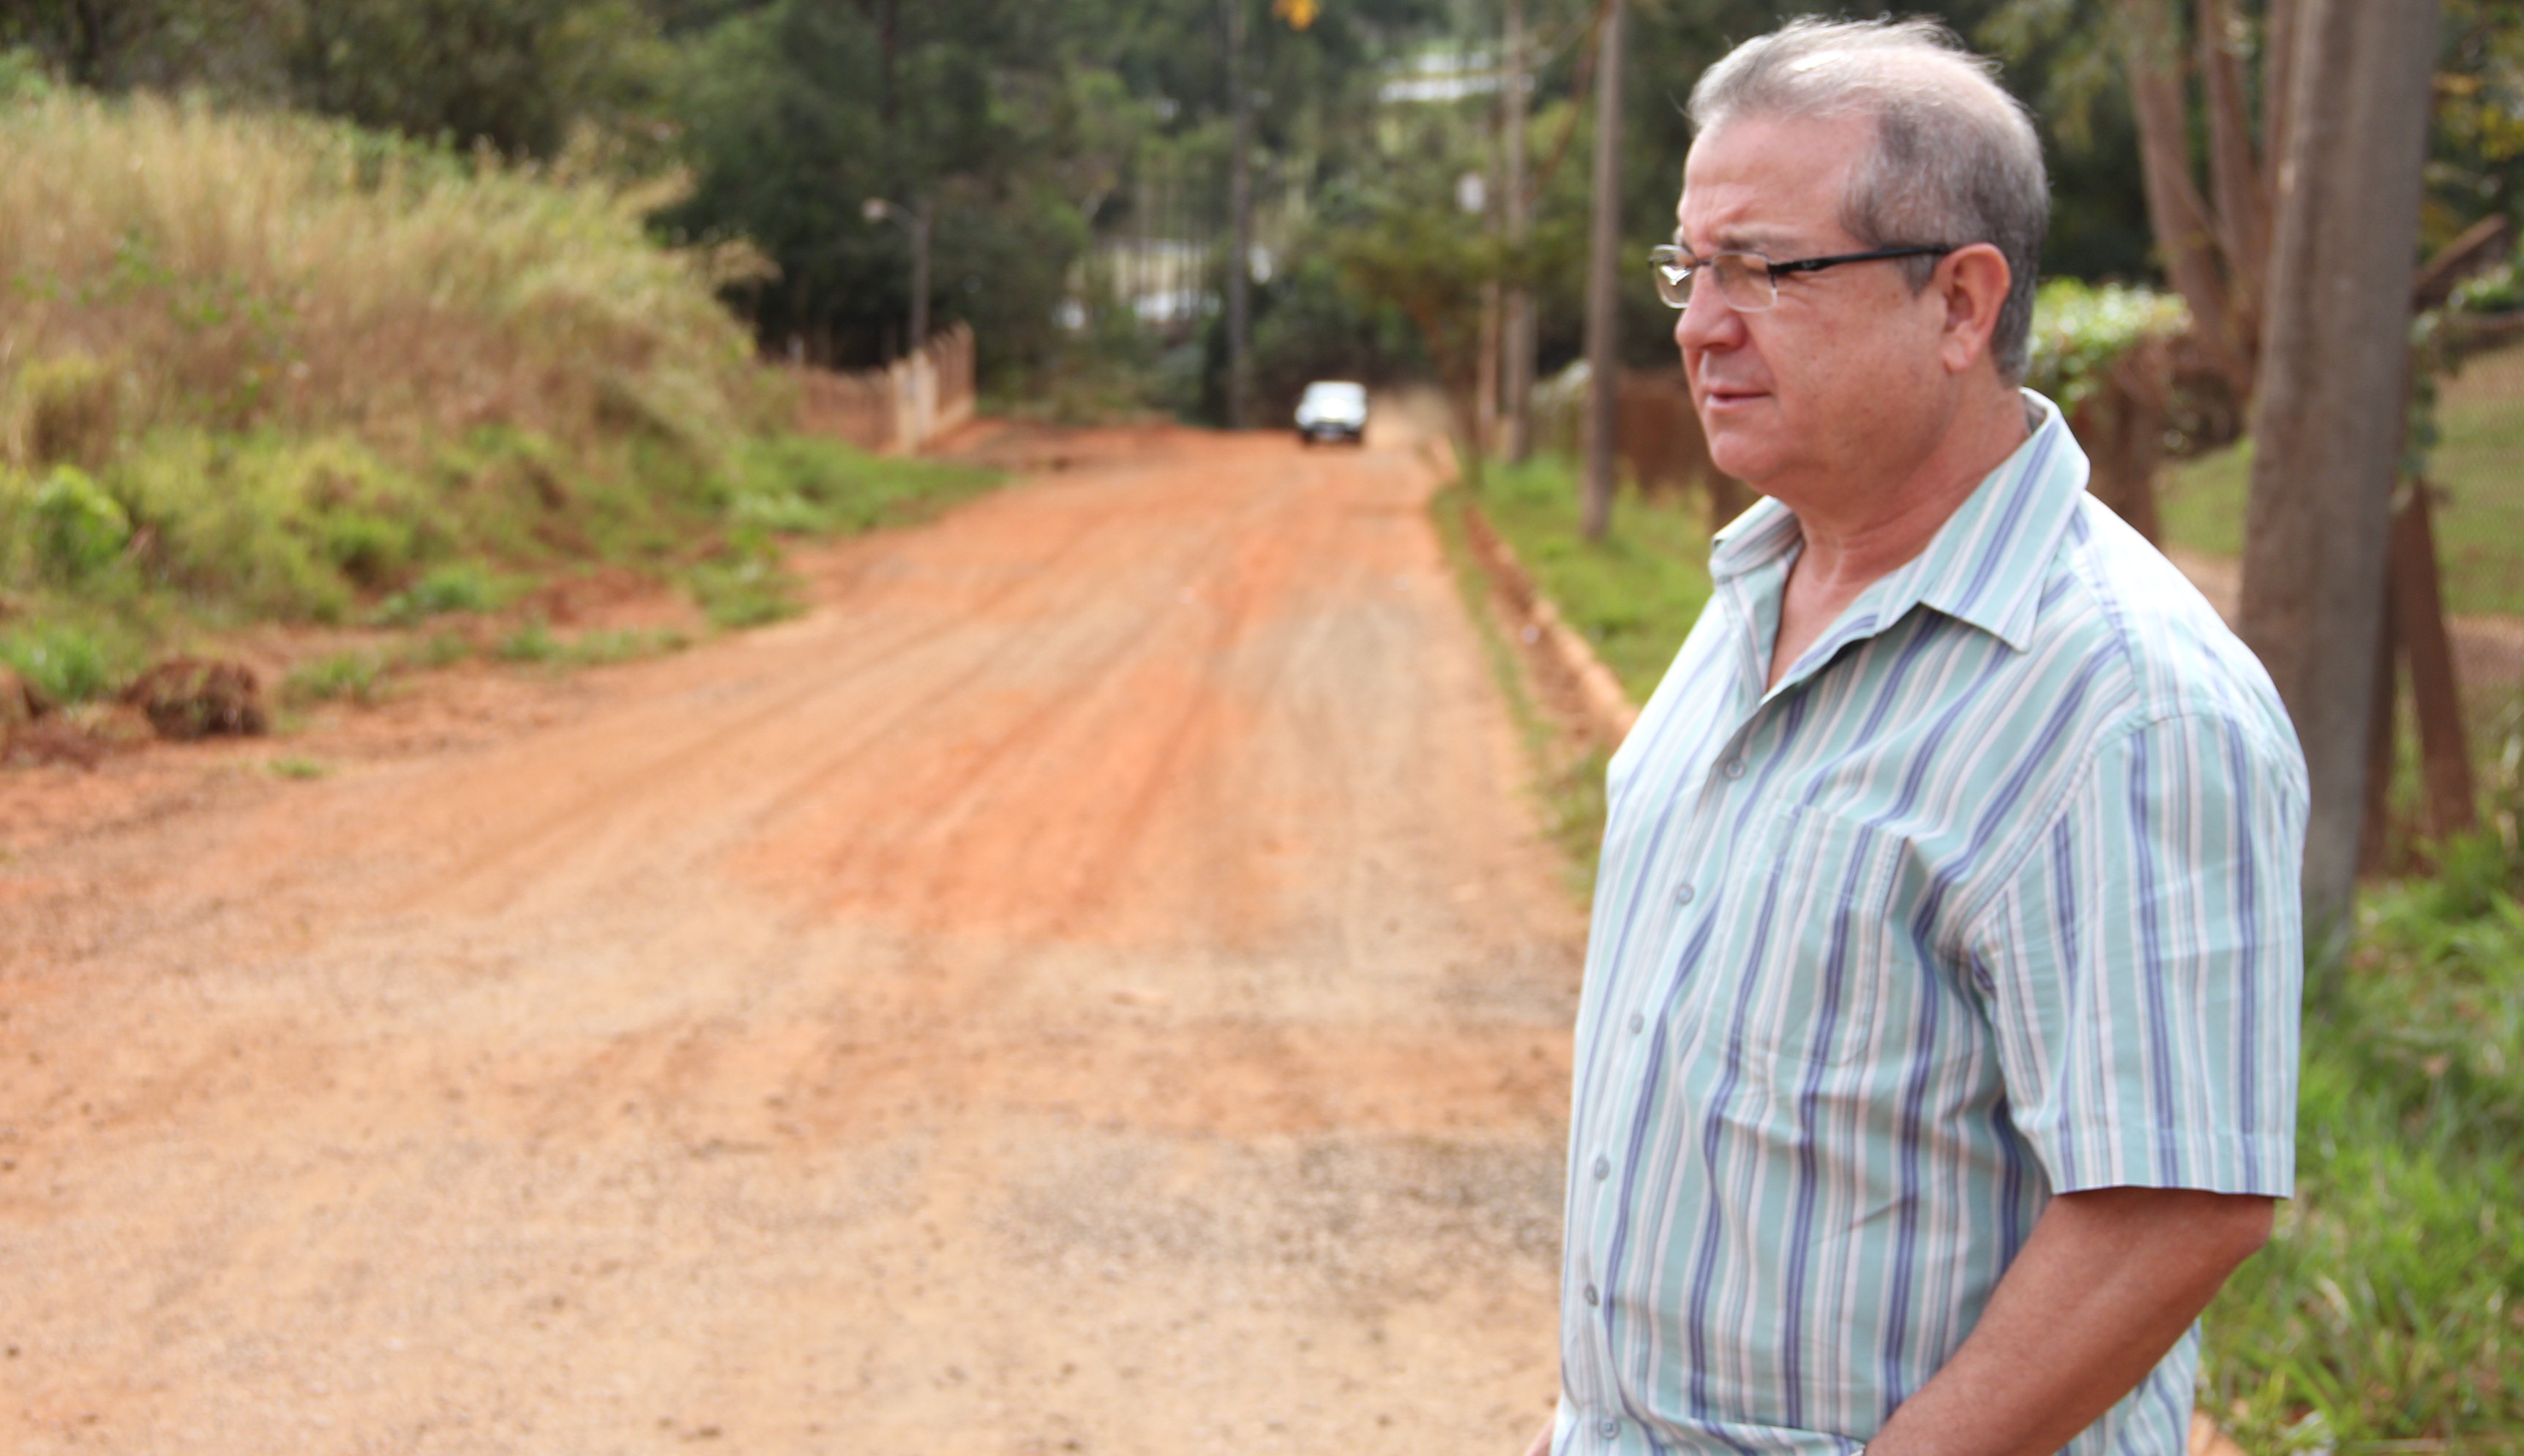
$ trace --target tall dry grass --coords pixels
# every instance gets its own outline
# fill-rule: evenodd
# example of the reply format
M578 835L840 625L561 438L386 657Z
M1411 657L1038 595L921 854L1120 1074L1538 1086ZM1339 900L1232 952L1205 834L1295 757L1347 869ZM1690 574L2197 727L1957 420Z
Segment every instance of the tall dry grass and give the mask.
M712 296L744 255L662 250L643 232L642 218L672 197L665 184L631 185L448 155L301 116L237 114L147 97L117 102L63 91L0 107L0 450L23 466L63 448L44 439L46 411L83 425L90 454L101 410L113 438L128 440L165 426L351 433L394 455L484 425L510 425L567 446L639 431L664 435L712 460L780 408L743 331ZM46 390L103 398L45 399Z

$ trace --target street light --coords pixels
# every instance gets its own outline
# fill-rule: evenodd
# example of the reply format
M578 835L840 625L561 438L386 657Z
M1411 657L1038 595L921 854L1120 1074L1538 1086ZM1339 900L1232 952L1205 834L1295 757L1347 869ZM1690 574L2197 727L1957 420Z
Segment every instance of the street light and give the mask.
M925 348L928 332L929 285L929 259L931 228L931 201L924 197L908 210L884 198L870 197L862 205L862 217L871 223L892 220L905 227L910 235L913 250L910 312L910 351L915 355Z

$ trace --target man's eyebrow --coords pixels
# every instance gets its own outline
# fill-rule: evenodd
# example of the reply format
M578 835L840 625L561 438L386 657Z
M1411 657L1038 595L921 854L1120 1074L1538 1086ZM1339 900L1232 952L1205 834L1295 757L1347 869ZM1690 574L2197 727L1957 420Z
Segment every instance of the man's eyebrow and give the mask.
M1783 241L1782 235L1762 229L1741 230L1728 228L1716 234L1711 252L1745 251L1767 254L1776 251ZM1674 245L1697 256L1703 256L1685 240L1683 230L1678 226L1674 233Z

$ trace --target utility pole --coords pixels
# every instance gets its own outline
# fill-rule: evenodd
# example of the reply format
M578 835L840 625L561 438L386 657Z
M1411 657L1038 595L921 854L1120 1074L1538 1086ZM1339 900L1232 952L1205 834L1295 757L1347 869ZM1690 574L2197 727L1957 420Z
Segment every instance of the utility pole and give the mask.
M1230 201L1232 218L1232 253L1227 280L1227 306L1229 341L1228 421L1231 428L1241 429L1246 425L1250 373L1248 343L1251 242L1251 210L1249 157L1251 121L1248 90L1243 73L1242 53L1244 42L1246 0L1224 0L1227 27L1227 73L1231 111Z
M1520 248L1529 238L1530 201L1528 196L1528 115L1525 0L1506 0L1505 67L1505 181L1502 200L1506 237L1512 248ZM1523 462L1532 450L1530 401L1534 370L1534 341L1531 294L1520 280L1509 287L1504 300L1502 384L1507 421L1507 452L1512 461Z
M909 354L918 355L925 347L928 336L930 292L930 248L935 200L924 194L909 210L883 198L868 198L863 202L862 215L870 222L893 220L905 228L912 245L909 318Z
M2413 267L2438 15L2437 0L2304 0L2289 67L2291 126L2277 180L2276 224L2252 435L2256 443L2244 558L2242 634L2269 670L2298 731L2309 771L2311 809L2304 870L2310 961L2325 980L2337 974L2351 929L2383 607L2392 495L2402 433Z
M1624 0L1605 0L1601 13L1597 73L1598 96L1592 182L1592 214L1585 319L1585 344L1590 375L1583 430L1584 466L1581 528L1585 540L1602 540L1609 527L1615 485L1616 412L1618 396L1618 286L1622 111Z

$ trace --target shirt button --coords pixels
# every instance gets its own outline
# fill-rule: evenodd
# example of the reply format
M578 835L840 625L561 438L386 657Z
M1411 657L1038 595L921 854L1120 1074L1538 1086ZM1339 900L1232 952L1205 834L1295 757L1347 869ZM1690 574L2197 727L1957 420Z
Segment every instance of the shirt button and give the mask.
M1599 1306L1600 1299L1598 1287L1590 1284L1584 1287L1583 1294L1586 1303L1590 1306Z
M1722 771L1724 777L1730 780L1740 780L1747 770L1744 761L1739 758L1727 760L1723 766Z
M1601 1180L1608 1178L1611 1168L1608 1157L1598 1156L1593 1165L1593 1174L1596 1179Z
M1675 901L1676 905L1688 905L1692 900L1695 894L1693 886L1686 881L1678 887L1675 895Z
M1597 1428L1599 1435L1608 1440L1618 1437L1621 1424L1618 1419L1607 1416L1599 1422Z
M1643 1031L1645 1020L1643 1014L1634 1012L1629 1019L1629 1031L1635 1035Z

